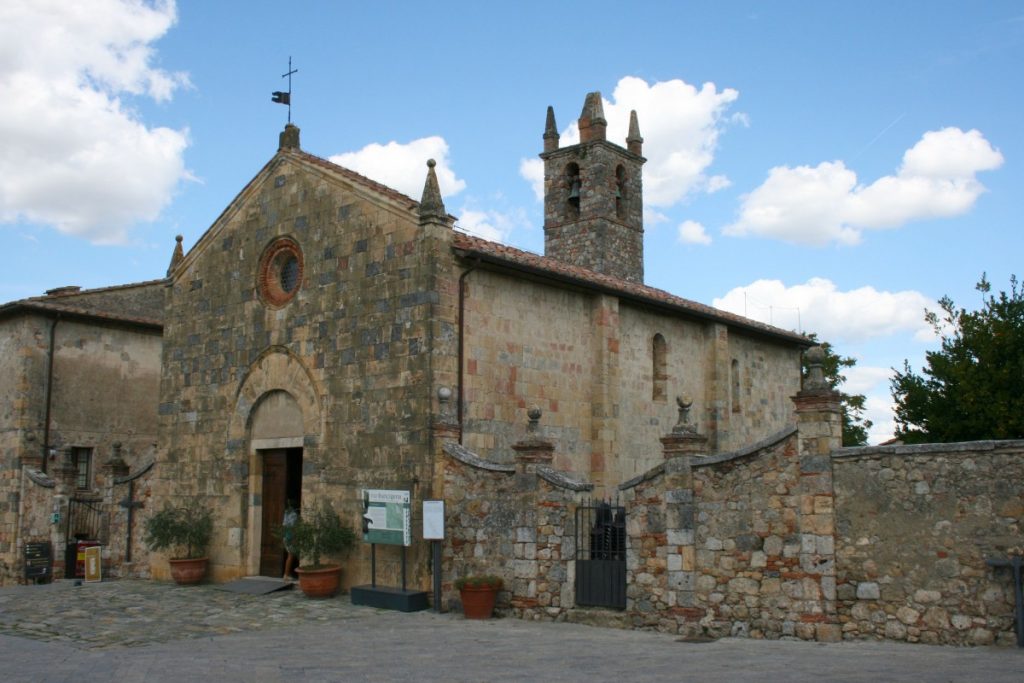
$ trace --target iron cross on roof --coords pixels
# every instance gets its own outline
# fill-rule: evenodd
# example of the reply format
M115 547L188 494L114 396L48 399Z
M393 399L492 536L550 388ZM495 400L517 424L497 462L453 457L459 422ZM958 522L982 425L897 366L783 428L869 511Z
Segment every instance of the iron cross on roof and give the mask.
M276 91L272 92L272 102L288 105L288 123L291 124L291 95L292 85L291 78L292 74L297 73L298 70L292 68L292 59L289 55L288 72L282 75L282 78L288 77L288 92Z

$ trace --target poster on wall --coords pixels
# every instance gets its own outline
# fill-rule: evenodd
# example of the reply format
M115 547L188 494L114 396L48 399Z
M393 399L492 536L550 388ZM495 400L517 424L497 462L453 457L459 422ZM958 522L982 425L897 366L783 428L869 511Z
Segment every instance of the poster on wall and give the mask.
M411 546L411 522L410 505L411 497L409 491L364 489L362 493L363 507L363 540L369 543Z

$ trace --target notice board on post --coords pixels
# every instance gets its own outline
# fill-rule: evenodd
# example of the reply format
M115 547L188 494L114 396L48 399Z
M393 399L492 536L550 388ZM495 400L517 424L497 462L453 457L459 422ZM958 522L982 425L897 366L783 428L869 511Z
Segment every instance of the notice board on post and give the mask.
M411 546L411 517L410 508L411 496L409 491L364 489L362 493L363 505L363 540L368 543L407 546Z

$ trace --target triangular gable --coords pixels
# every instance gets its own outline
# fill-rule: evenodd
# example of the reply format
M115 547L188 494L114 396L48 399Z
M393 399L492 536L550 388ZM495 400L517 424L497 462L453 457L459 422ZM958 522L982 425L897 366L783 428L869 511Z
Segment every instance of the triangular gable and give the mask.
M248 202L260 192L265 183L272 182L282 169L288 167L320 176L329 180L361 199L391 212L403 214L413 220L418 220L418 202L404 194L327 160L300 150L283 148L273 156L232 200L187 253L171 274L170 280L175 281L193 264L210 245L216 244L222 231Z

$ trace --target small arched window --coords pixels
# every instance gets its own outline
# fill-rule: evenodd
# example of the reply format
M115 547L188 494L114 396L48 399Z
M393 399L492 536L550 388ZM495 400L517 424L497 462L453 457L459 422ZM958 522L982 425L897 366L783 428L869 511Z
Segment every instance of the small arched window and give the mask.
M653 380L652 389L652 400L657 401L666 401L667 395L667 345L663 336L659 333L654 335L652 342L652 376Z
M578 218L580 210L581 184L580 170L578 165L574 163L569 163L566 168L566 187L568 188L567 201L567 213L570 218Z
M741 412L740 393L741 388L740 377L740 369L738 359L733 359L731 363L731 394L732 412L737 413Z
M626 172L623 164L616 167L616 183L615 200L616 214L619 219L625 219L626 209L627 194L626 185Z

